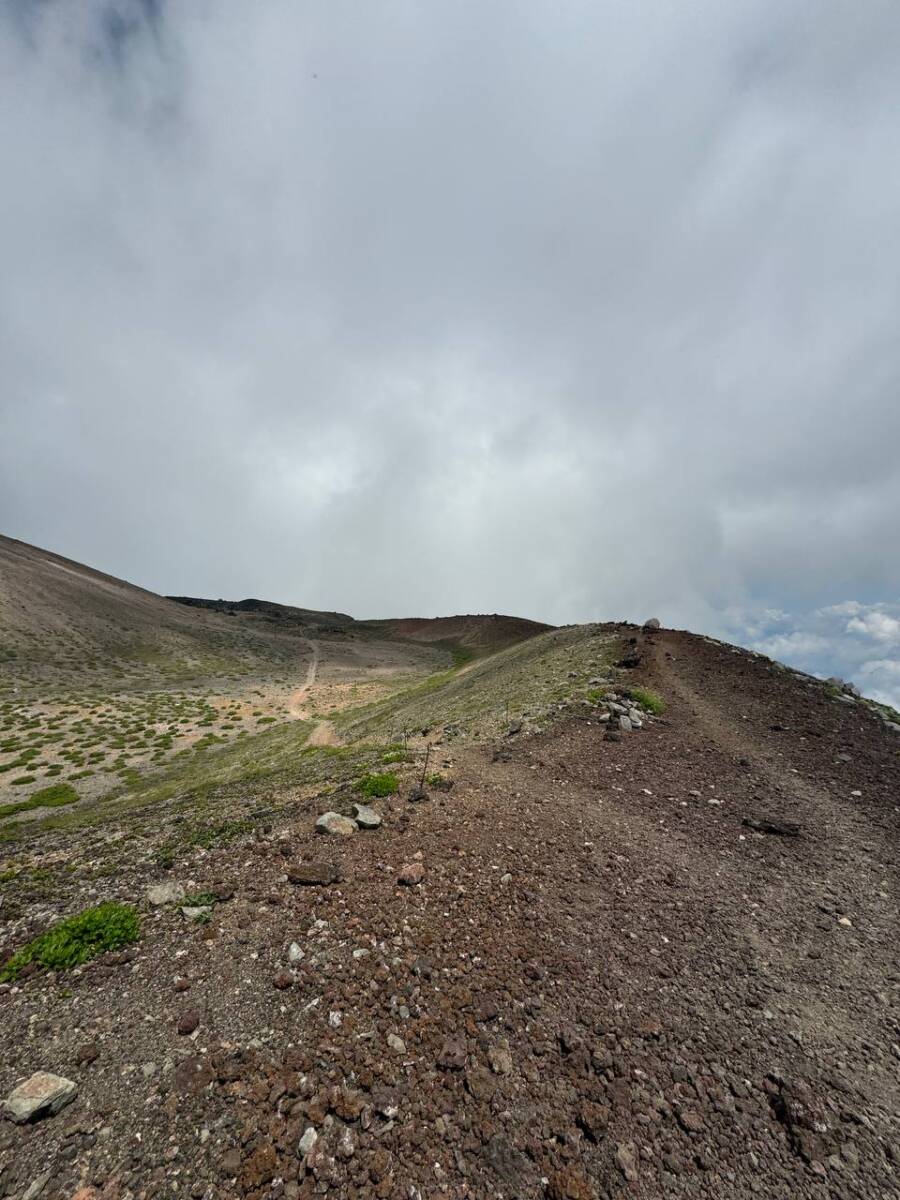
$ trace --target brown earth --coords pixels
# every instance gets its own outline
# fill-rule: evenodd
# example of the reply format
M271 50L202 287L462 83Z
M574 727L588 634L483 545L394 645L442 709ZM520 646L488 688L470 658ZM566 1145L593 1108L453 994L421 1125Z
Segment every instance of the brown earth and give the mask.
M436 753L455 785L424 802L376 801L386 819L380 830L343 839L313 835L308 810L242 844L196 855L178 874L191 890L219 892L209 925L192 926L172 907L146 909L141 943L54 980L38 973L0 995L0 1092L36 1071L54 1071L78 1083L77 1099L59 1115L29 1127L0 1126L0 1195L18 1196L49 1170L41 1195L54 1200L89 1185L106 1197L549 1197L553 1200L629 1196L894 1198L900 1195L900 951L897 938L900 741L867 709L748 654L684 634L662 633L640 646L644 664L628 680L653 686L667 699L666 714L633 734L609 735L589 708L540 735ZM138 861L107 882L101 897L133 899L164 876ZM304 886L299 864L325 860L341 868L336 882ZM799 824L798 837L765 836L741 824L745 817ZM398 885L401 867L422 865L422 882ZM297 1146L309 1127L318 1138L304 1158Z

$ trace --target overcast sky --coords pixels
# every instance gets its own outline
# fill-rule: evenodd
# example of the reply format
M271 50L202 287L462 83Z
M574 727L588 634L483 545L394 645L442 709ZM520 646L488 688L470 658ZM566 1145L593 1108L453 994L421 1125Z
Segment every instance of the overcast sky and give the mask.
M900 12L897 0L651 0L391 2L17 0L0 11L0 529L162 592L272 599L372 616L504 610L556 622L646 616L743 641L817 672L846 668L869 692L900 700Z

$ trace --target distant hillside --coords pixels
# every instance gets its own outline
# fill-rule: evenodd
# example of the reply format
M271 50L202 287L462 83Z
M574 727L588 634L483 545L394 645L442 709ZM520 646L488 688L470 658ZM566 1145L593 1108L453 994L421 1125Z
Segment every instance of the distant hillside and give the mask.
M490 652L502 649L551 630L552 626L527 619L496 614L468 615L433 618L407 618L367 622L372 626L381 628L394 638L425 643L452 643L481 652Z
M238 623L217 612L186 608L156 594L49 551L0 535L0 661L6 664L3 684L19 688L52 687L55 692L72 686L145 686L219 676L244 675L265 665L272 670L297 661L297 639L257 624Z
M171 596L166 598L184 606L222 613L231 616L239 614L250 614L274 621L286 621L301 625L308 631L326 634L339 634L347 632L350 627L358 624L352 617L344 613L313 610L252 598L235 601L220 599L208 599L184 596Z
M497 615L372 621L358 621L345 613L305 609L252 598L235 601L184 596L163 597L55 553L0 535L0 662L5 665L0 691L40 695L87 687L118 690L207 682L212 680L295 672L300 652L309 654L309 638L344 645L343 660L348 668L357 660L346 655L372 654L382 642L399 648L383 656L396 669L401 661L418 670L426 661L450 661L460 648L479 655L504 648L546 630L548 626L518 618Z

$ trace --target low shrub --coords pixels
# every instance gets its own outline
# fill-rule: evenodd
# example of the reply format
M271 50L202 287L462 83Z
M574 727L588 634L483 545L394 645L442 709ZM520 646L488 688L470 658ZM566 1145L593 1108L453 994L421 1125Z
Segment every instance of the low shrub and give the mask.
M397 792L399 788L399 780L396 774L388 772L364 775L355 785L355 789L364 795L371 798L387 796Z
M49 970L63 970L79 965L105 952L134 942L139 938L140 928L136 911L132 906L108 901L59 922L14 954L0 971L0 982L13 982L27 965L33 962Z

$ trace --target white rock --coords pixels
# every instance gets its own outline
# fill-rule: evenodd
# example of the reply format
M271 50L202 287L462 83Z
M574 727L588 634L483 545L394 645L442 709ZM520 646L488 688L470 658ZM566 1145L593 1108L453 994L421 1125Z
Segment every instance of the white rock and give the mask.
M180 910L182 914L187 920L194 921L198 921L204 918L212 912L212 906L206 905L201 906L182 906Z
M13 1090L4 1102L3 1107L5 1114L16 1123L24 1123L45 1116L54 1115L73 1099L77 1090L77 1084L65 1078L48 1072L39 1071Z
M288 959L291 964L297 964L306 956L304 951L297 942L292 942L289 947L288 954Z
M406 1047L405 1043L400 1037L393 1033L389 1033L387 1036L387 1043L390 1048L398 1054L406 1054Z
M620 715L618 719L618 722L620 730L627 732L631 731L633 726L631 721L628 716Z
M312 1149L315 1145L318 1139L317 1131L310 1125L305 1131L299 1141L298 1148L298 1153L300 1157L305 1157Z
M149 903L156 906L179 903L184 899L186 893L184 885L173 880L152 886L147 890L146 897Z
M342 836L349 836L357 832L357 825L355 821L336 812L330 811L320 815L315 824L316 831L320 833Z
M852 927L852 920L845 916L839 918L837 923L844 927Z

